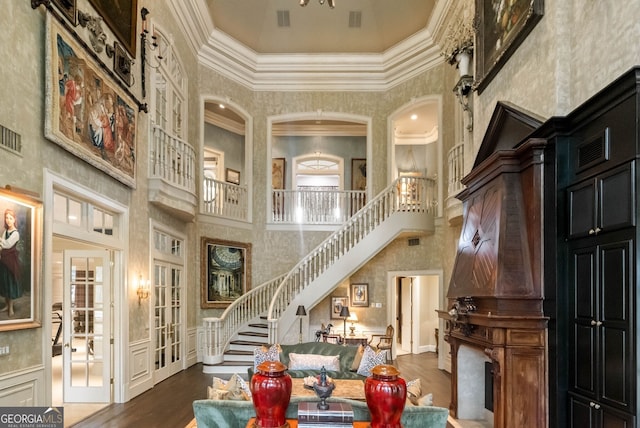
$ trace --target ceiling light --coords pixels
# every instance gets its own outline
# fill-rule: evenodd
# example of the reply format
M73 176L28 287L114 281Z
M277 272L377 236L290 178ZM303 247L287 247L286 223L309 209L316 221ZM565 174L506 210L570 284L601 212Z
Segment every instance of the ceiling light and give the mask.
M219 104L219 108L224 109L225 109L225 105L221 103Z
M335 8L335 0L319 0L319 4L322 5L324 5L325 1L327 1L329 6L331 9ZM299 0L299 5L305 7L303 6L307 6L309 2L309 0Z
M415 120L413 121L417 120L418 117L417 114L412 114L411 116L411 120Z

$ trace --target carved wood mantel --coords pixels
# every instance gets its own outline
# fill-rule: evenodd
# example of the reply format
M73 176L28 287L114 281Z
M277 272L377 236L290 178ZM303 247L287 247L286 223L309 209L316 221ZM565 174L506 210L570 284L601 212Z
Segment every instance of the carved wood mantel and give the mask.
M499 129L519 129L519 135L530 133L537 122L530 120L521 121L522 115L506 111L503 105L494 116L499 121L507 120L508 124L492 123L489 128L492 133L484 141L473 169L463 181L467 188L458 197L462 200L464 209L462 229L448 293L448 306L446 311L439 311L439 317L445 320L445 340L450 344L452 356L452 396L450 410L455 418L458 412L458 374L458 352L463 344L481 350L491 360L493 377L493 427L498 428L527 427L547 428L547 370L546 366L547 320L543 314L543 286L542 282L544 263L542 241L544 177L544 154L546 140L530 139L514 148L516 141L508 145L509 136L500 134Z

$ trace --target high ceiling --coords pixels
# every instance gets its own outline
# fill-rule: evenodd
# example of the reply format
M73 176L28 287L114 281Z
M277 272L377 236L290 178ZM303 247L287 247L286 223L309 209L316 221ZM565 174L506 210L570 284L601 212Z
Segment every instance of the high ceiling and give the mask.
M217 28L256 52L265 54L284 53L381 53L426 27L437 0L335 0L336 7L331 9L326 1L320 4L318 0L310 0L306 7L299 6L299 0L207 0L212 21Z
M292 58L298 55L321 54L382 54L427 27L437 2L442 0L335 0L335 8L330 9L328 1L310 0L305 7L300 6L300 0L206 0L212 22L215 28L259 55L288 55ZM417 110L408 112L395 120L393 125L396 135L416 135L432 133L437 123L437 111L435 105L416 105ZM215 114L230 118L231 111L216 110ZM417 120L409 119L413 113L417 114ZM286 123L281 127L286 130Z

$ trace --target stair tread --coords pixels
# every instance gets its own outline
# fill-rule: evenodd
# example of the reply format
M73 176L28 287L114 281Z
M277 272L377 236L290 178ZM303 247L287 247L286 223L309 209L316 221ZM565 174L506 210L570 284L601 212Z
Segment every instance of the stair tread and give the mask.
M260 328L268 329L268 324L257 323L253 323L248 325L251 327L258 328Z
M257 346L261 346L265 344L264 342L249 341L241 340L235 340L228 342L233 345L242 345Z
M237 333L240 335L258 337L268 337L268 333L257 332L251 331L244 331Z
M253 362L232 361L231 361L224 361L224 362L213 365L216 366L240 366L238 367L252 366Z
M242 355L253 356L253 351L232 350L231 350L228 350L223 353L226 355Z

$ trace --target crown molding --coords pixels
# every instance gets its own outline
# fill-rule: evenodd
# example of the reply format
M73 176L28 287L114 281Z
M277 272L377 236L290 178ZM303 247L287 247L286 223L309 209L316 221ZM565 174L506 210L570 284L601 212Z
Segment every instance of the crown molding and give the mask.
M205 109L204 114L204 118L205 122L218 127L226 130L235 134L245 136L245 124L233 120L222 116L214 112Z
M441 25L440 18L448 2L437 2L434 17L426 28L379 54L260 54L247 47L216 28L210 18L205 0L175 0L169 3L179 24L200 64L254 91L363 91L372 92L385 91L443 63L439 48L432 37L433 30Z
M365 137L367 134L367 127L363 124L340 125L328 123L324 123L316 125L297 125L288 123L284 125L280 124L274 124L272 128L272 136L327 136L334 137L338 136L342 137Z

